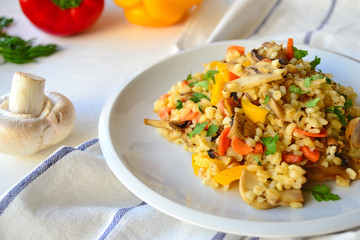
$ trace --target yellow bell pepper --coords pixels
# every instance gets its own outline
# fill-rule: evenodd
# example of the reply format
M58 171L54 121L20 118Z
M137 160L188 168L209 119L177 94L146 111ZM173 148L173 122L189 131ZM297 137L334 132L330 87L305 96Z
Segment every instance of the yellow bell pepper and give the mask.
M235 180L239 180L241 176L242 172L246 167L246 165L242 165L238 166L226 169L222 171L215 175L213 179L218 183L224 186L227 185L228 185Z
M210 164L215 164L218 168L220 171L226 168L225 167L224 163L221 160L217 159L213 159L209 157L201 156L197 155L199 154L194 153L193 155L192 153L192 164L195 176L196 174L197 176L199 168L203 168L206 169L210 167Z
M192 6L200 4L201 0L140 0L113 0L117 5L124 8L125 17L127 18L129 22L139 25L145 26L156 27L163 27L171 25L179 22Z
M211 91L211 101L212 105L216 106L224 97L222 92L224 89L226 81L227 82L229 82L229 73L227 69L227 65L224 63L216 62L216 65L218 69L219 73L218 72L215 76L215 83L212 88Z
M268 110L257 106L251 103L251 102L246 96L242 98L241 101L242 108L246 117L247 117L254 122L265 122L266 118L266 116L269 112Z

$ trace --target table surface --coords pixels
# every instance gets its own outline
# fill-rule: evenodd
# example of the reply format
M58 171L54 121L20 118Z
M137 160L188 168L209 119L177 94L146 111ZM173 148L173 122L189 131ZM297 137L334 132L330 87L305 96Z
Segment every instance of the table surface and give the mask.
M73 131L69 137L57 144L30 156L22 157L10 156L0 153L0 195L6 193L9 189L61 146L65 145L74 147L86 141L98 136L98 123L101 111L108 97L135 75L149 66L171 55L174 50L174 45L184 26L184 22L165 28L147 28L131 24L125 18L122 9L111 0L105 0L105 8L97 22L89 29L79 34L68 37L58 37L47 34L34 27L23 13L18 1L10 0L1 0L0 16L14 19L13 24L5 30L9 34L19 36L25 39L35 38L34 43L39 44L55 43L62 49L52 56L40 58L34 63L20 65L8 63L0 65L0 95L6 95L10 90L13 74L18 71L27 72L41 76L46 79L45 91L53 91L61 93L69 98L75 106L76 114L76 123Z

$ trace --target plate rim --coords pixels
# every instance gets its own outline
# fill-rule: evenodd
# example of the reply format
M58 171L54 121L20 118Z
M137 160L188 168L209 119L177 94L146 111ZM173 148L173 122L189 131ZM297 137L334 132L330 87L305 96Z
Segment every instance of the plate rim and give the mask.
M214 231L219 231L238 235L262 237L306 237L337 232L355 227L360 225L360 208L355 211L333 216L309 220L304 220L293 222L281 222L281 231L277 228L280 223L276 221L256 221L225 218L227 217L217 216L194 209L175 202L158 193L145 185L136 177L131 173L114 149L115 147L111 140L109 125L112 112L116 101L131 83L142 74L148 70L172 58L205 48L209 48L219 45L232 45L241 43L256 44L260 45L263 41L258 40L239 39L235 40L222 41L208 44L176 53L159 60L153 64L147 67L126 81L116 90L109 97L105 103L100 115L98 129L100 147L103 153L105 160L114 174L124 185L129 190L139 198L151 206L163 213L185 222L207 229ZM344 57L359 64L359 60L347 56L330 50L312 47L308 45L296 44L300 47L304 46L309 50L322 51ZM261 232L252 232L253 224L257 224L257 229L264 227ZM220 227L216 225L217 220L227 223ZM185 217L192 213L197 214L190 219ZM318 227L320 222L327 227L331 225L331 228ZM342 220L333 225L338 217ZM294 231L293 225L296 225L297 231ZM119 166L121 166L123 171L119 171ZM353 217L357 217L355 222ZM114 162L112 159L119 160ZM144 192L147 194L144 198Z

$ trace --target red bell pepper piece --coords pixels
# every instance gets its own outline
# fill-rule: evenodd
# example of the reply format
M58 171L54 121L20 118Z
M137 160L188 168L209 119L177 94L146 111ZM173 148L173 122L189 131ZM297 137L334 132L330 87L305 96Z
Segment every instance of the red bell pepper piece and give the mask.
M66 36L74 34L84 30L94 24L101 14L104 7L104 0L77 0L73 1L51 0L20 0L21 7L24 13L33 24L42 30L48 33L61 36Z

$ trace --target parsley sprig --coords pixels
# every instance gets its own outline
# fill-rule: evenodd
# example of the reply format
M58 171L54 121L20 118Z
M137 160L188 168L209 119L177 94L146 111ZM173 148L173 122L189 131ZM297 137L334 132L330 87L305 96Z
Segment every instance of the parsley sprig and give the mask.
M331 189L328 186L324 185L320 185L318 184L311 189L303 189L311 192L313 196L318 202L325 201L336 201L342 199L336 194L331 193Z
M205 129L205 128L209 122L205 122L201 123L197 123L194 128L192 132L188 133L188 137L191 138L195 135L198 134ZM215 134L218 130L218 126L214 125L216 124L211 124L208 129L207 132L206 137L211 137L215 135Z
M18 64L22 64L35 61L33 59L44 56L48 56L56 52L58 49L57 45L53 44L41 45L33 45L33 39L29 40L25 40L19 37L15 36L8 35L3 29L9 26L13 21L13 19L9 19L4 17L0 17L0 54L4 59L7 62Z
M261 138L261 140L265 146L266 148L265 154L267 155L274 154L276 151L276 143L279 139L279 134L277 133L273 136L275 137L267 137Z
M292 48L294 51L294 56L297 60L301 59L306 56L308 55L308 51L304 50L298 49L297 48L293 46Z
M203 80L199 81L195 81L189 84L189 86L194 86L203 87L207 92L210 81L214 81L212 82L215 83L215 74L219 72L218 70L208 70L207 72L203 74Z

